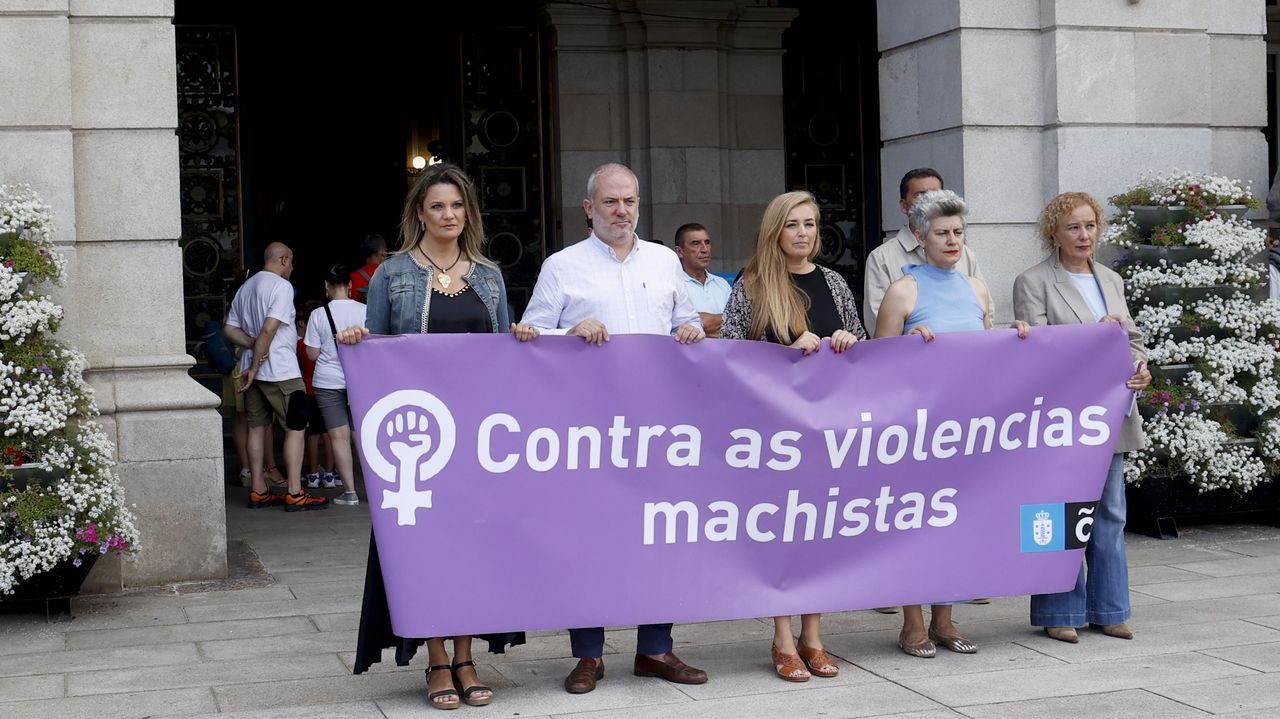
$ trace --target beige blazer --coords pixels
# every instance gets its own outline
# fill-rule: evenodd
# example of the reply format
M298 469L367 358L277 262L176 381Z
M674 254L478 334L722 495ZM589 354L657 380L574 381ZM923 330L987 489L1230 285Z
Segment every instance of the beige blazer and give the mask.
M1093 323L1094 314L1066 271L1061 265L1056 252L1044 261L1026 270L1016 278L1013 289L1014 317L1033 326ZM1115 271L1091 261L1092 271L1101 289L1108 313L1122 317L1129 336L1133 360L1145 360L1147 355L1142 336L1130 316L1124 296L1123 280ZM1115 450L1119 453L1141 449L1146 443L1139 412L1135 410L1124 420Z

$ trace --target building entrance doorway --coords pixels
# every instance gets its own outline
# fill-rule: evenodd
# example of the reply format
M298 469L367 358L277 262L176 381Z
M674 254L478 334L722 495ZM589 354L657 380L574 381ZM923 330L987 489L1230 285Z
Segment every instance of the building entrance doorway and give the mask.
M323 276L335 262L359 267L358 243L367 233L381 233L394 251L403 198L419 162L451 161L463 166L480 190L490 254L505 270L515 317L520 315L545 252L548 209L544 123L544 43L535 3L489 0L452 8L426 3L395 5L372 4L341 16L282 14L268 3L177 1L176 8L184 284L188 350L195 352L205 323L224 317L237 277L260 268L262 248L276 240L293 247L297 268L292 278L299 300L323 298Z

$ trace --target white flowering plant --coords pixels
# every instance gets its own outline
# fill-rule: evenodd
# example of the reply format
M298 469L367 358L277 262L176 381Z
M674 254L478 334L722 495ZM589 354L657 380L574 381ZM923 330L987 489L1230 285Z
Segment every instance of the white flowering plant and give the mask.
M0 242L4 242L5 261L0 261L0 592L0 596L10 594L25 581L65 564L77 567L108 553L123 555L133 551L139 536L115 471L114 447L97 423L92 391L82 376L88 364L81 353L60 343L52 336L63 316L62 308L47 297L21 290L23 271L42 281L62 281L65 263L51 241L52 214L28 186L4 186L0 190Z
M33 278L61 282L65 275L65 260L58 251L52 240L55 227L52 210L33 189L24 184L0 185L0 265L17 273L29 273Z
M1136 206L1186 207L1194 217L1208 217L1216 214L1215 210L1224 205L1244 205L1252 209L1261 207L1260 201L1252 196L1250 184L1218 175L1175 170L1155 177L1143 177L1127 191L1109 198L1114 206L1126 209Z
M1220 211L1223 204L1258 207L1246 183L1218 176L1175 171L1155 178L1144 178L1128 191L1110 199L1121 211L1100 241L1122 248L1114 267L1125 278L1127 299L1135 305L1134 321L1145 336L1154 383L1138 398L1149 446L1129 456L1125 474L1130 483L1161 476L1185 476L1199 491L1228 490L1243 494L1274 477L1280 466L1280 302L1254 299L1251 293L1264 283L1267 269L1256 259L1268 242L1266 232L1237 216ZM1140 205L1188 208L1184 220L1153 227L1144 235L1129 208Z

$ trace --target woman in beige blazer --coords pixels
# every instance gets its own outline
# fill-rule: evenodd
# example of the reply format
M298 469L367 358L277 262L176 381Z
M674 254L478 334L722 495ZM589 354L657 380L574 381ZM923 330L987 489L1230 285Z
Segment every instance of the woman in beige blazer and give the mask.
M1014 285L1014 316L1030 325L1080 324L1104 321L1117 322L1128 331L1136 371L1127 382L1129 390L1144 390L1151 381L1141 336L1128 311L1121 276L1093 260L1097 241L1104 224L1100 203L1087 193L1069 192L1054 197L1041 212L1039 234L1051 254L1047 259L1018 275ZM1079 642L1076 627L1092 626L1113 637L1133 639L1126 623L1130 617L1128 574L1124 540L1126 510L1122 455L1146 445L1139 414L1134 408L1124 420L1085 553L1088 576L1083 565L1072 591L1031 597L1031 624L1044 627L1049 637L1071 643Z

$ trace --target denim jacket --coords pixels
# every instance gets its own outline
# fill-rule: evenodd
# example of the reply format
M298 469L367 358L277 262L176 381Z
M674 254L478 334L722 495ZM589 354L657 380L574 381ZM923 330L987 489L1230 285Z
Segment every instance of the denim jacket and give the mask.
M367 297L366 326L371 333L383 335L426 333L430 308L431 287L434 279L435 267L421 265L406 252L394 255L380 264L370 281ZM472 268L463 278L481 300L488 310L491 324L495 332L510 332L510 321L505 284L499 270L472 261Z

